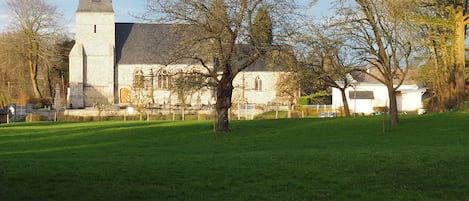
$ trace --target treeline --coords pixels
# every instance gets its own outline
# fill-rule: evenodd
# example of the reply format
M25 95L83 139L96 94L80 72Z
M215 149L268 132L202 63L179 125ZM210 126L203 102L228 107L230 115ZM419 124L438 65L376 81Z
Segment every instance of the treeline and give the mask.
M277 56L291 72L283 78L282 93L290 93L293 98L326 88L334 87L343 90L356 84L349 76L357 72L367 74L369 68L375 68L380 75L369 75L388 87L390 106L393 123L398 123L397 116L396 90L409 76L409 69L418 69L419 73L411 78L426 86L431 97L426 104L429 110L442 112L462 107L467 99L466 86L467 71L465 53L466 27L468 23L468 0L448 0L340 0L330 1L335 13L320 20L310 18L306 16L291 14L298 10L292 0L274 1L248 1L220 0L208 1L205 6L200 6L200 1L174 1L148 0L148 14L155 14L157 22L168 23L176 21L191 23L208 32L199 38L193 38L186 44L211 44L212 53L219 56L219 69L209 72L225 72L227 79L219 79L219 75L215 73L207 75L215 80L220 94L219 100L231 97L233 86L227 85L240 72L263 55L274 54L274 50L266 50L266 44L288 44L295 47L296 60L289 61L286 57ZM55 88L58 84L64 96L68 71L68 53L74 43L64 33L60 20L62 16L55 6L48 4L43 0L5 0L12 21L8 32L0 33L0 95L16 100L31 98L42 100L54 98ZM232 50L236 42L251 45L257 51L240 61L248 61L239 66L239 61L235 61ZM232 105L230 100L217 104L224 111ZM174 4L189 10L173 10ZM318 86L322 89L312 89L311 86ZM195 55L180 55L184 57L191 57ZM240 10L246 11L242 16Z
M425 107L430 111L443 112L464 107L467 96L466 84L467 73L465 53L465 47L466 27L469 22L468 17L468 2L464 0L447 1L443 0L397 0L393 1L379 0L337 0L332 2L335 14L319 21L306 20L297 41L301 46L298 52L302 63L315 74L316 79L325 85L345 91L347 87L355 87L358 83L350 76L357 72L370 76L388 88L390 110L392 124L398 124L397 111L396 92L400 85L411 79L427 87L430 97L425 103ZM379 74L369 73L371 68ZM414 76L408 73L418 71Z
M42 0L7 0L6 4L11 21L8 25L7 31L0 33L0 102L1 107L10 102L15 102L22 105L29 103L51 104L56 92L55 87L60 87L61 96L65 95L68 72L68 54L74 42L67 36L63 29L62 22L62 15L55 6L48 3Z

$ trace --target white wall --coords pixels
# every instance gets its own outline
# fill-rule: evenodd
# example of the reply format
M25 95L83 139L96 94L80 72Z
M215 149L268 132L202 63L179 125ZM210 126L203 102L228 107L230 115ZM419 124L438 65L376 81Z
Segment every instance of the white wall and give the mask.
M398 107L399 111L415 111L422 108L423 107L422 100L422 96L425 91L426 90L421 89L417 89L415 90L403 90L402 92L401 103L401 107Z
M87 106L92 106L94 103L101 102L115 103L114 90L114 69L115 25L114 19L115 17L113 12L76 12L76 33L75 38L76 42L70 54L70 92L68 101L68 105L79 108Z
M233 103L246 100L250 103L263 104L267 104L274 101L277 96L276 89L276 85L280 72L242 72L234 79L233 83L234 87L232 99ZM149 75L152 68L154 73L155 73L162 69L171 70L176 72L180 69L195 68L201 68L196 66L178 65L163 66L161 65L119 65L118 70L118 85L119 93L122 88L127 88L131 90L133 82L133 74L136 69L141 69L145 75ZM203 104L207 105L215 103L215 93L207 88L193 94L191 100L188 101L193 105ZM156 104L161 104L168 103L171 98L171 104L175 104L179 103L177 95L168 90L155 89L154 93L154 97ZM262 91L255 91L255 79L259 76L262 80ZM243 91L244 93L244 100L243 97Z
M233 82L234 87L233 96L233 102L243 101L247 101L249 103L263 104L267 104L270 102L274 102L277 96L276 86L280 72L267 72L261 71L251 72L248 71L239 73ZM262 81L262 90L258 92L255 88L255 81L258 76ZM244 85L242 84L244 80Z
M346 91L347 100L349 104L349 108L351 112L355 112L369 114L373 112L373 107L389 106L389 100L388 96L387 89L383 84L377 83L358 83L360 84L356 87L356 91L373 91L374 99L359 99L355 100L349 98L349 92L353 93L354 89L351 87L347 88ZM415 111L422 107L422 103L421 99L422 93L426 90L420 89L415 85L403 85L397 90L402 92L402 96L397 97L399 111ZM332 93L332 102L333 108L337 109L343 106L342 97L339 89L333 88Z

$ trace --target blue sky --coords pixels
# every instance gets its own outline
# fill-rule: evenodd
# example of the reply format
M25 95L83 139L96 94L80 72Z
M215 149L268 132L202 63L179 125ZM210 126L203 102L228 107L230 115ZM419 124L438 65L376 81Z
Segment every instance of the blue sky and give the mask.
M116 16L116 22L137 22L138 20L133 17L130 13L140 13L144 11L144 0L113 0L113 5ZM64 14L64 22L69 30L73 30L74 24L74 13L76 9L78 4L78 0L45 0L50 3L58 6L58 10ZM308 15L311 15L319 17L327 14L330 7L330 0L320 0L317 4L306 11ZM0 0L0 31L4 31L6 29L8 22L8 15L5 4L5 0ZM306 7L310 0L297 0L302 6Z

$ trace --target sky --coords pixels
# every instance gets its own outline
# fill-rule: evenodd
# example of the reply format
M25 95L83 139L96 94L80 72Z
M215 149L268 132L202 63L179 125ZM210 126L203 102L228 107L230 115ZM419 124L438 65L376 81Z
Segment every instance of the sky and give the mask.
M144 12L144 0L113 0L113 6L116 17L116 22L139 22L139 20L132 16L131 13L140 13ZM74 14L76 9L78 5L78 0L45 0L49 3L57 6L59 12L63 13L64 17L64 23L67 29L73 32L74 22ZM307 10L304 14L313 15L311 16L319 17L327 15L330 8L330 0L319 0L315 5ZM5 31L9 22L8 16L8 12L6 8L6 0L0 0L0 32ZM306 8L310 0L296 0L301 6Z

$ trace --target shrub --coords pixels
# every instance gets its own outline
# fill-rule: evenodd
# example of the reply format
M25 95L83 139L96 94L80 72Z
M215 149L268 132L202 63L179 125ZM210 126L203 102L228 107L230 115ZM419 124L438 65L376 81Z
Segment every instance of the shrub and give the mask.
M331 104L332 102L332 97L328 92L324 91L320 91L310 95L302 97L300 97L299 104L302 105L316 105Z

